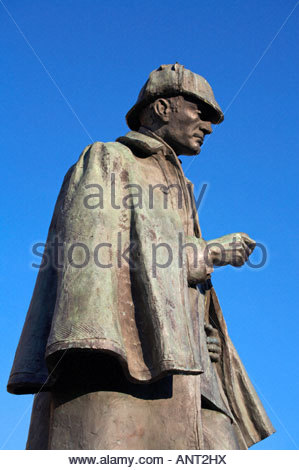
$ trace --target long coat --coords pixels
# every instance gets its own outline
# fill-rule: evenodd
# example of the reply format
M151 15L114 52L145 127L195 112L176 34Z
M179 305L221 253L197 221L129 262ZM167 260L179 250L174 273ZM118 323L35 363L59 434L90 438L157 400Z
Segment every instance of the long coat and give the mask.
M51 390L59 379L60 363L66 351L71 351L81 357L82 351L103 352L117 358L127 379L138 384L151 383L171 374L198 375L207 373L202 354L203 338L194 326L190 303L190 276L187 256L181 245L193 240L202 255L205 246L194 210L194 200L190 199L194 218L184 224L182 212L178 208L172 192L178 188L161 187L153 193L148 190L153 173L166 176L158 160L165 154L165 145L152 137L135 132L131 132L114 143L95 143L84 150L78 161L67 173L55 207L43 259L8 383L8 391L17 394ZM247 447L273 433L271 424L228 335L226 325L214 290L211 286L204 294L205 298L202 309L207 309L222 338L222 357L217 370L228 411L239 430L240 439ZM179 184L182 190L183 208L188 204L190 188L174 155ZM203 265L203 280L209 276L209 270ZM168 194L171 202L165 209L165 198ZM190 235L186 234L186 225L192 228Z

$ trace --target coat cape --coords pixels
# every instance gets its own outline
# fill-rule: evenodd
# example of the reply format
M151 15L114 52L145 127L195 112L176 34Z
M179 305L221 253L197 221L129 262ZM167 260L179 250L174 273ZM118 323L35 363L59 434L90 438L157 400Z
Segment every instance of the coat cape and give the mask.
M188 291L186 258L178 267L178 233L183 231L182 222L176 210L170 207L165 218L162 193L154 210L149 208L148 192L142 192L142 207L128 199L128 188L145 187L147 182L141 179L136 158L128 146L119 142L109 143L96 142L83 151L78 161L66 174L55 208L48 235L44 256L16 354L8 385L8 391L15 394L34 393L50 390L55 382L55 367L67 351L100 351L112 355L118 359L127 378L135 383L149 383L169 374L202 374L203 370L198 342L192 327ZM232 412L240 431L240 439L249 446L271 434L274 430L228 335L224 319L213 287L209 292L209 306L213 309L214 319L222 336L223 348L220 376ZM172 250L174 260L168 267L153 269L153 244L168 243ZM131 131L128 138L153 152L161 144L149 137ZM63 260L58 262L54 246L58 242L63 253ZM158 254L158 262L165 263L165 254ZM100 194L96 184L101 188L101 202L98 196L90 197L91 193ZM126 248L126 256L121 256Z

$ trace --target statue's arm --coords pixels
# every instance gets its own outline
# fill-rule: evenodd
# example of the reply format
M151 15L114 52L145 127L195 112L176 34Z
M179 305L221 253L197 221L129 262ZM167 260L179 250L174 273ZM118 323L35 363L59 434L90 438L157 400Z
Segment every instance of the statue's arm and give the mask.
M186 244L183 246L186 251L188 270L188 281L189 285L194 285L205 281L213 271L213 265L212 261L206 241L201 238L199 238L192 236L186 236Z
M185 246L187 255L188 269L188 281L189 285L194 285L206 280L213 270L213 266L223 266L229 264L238 267L242 266L246 261L255 248L255 241L244 233L233 233L213 240L207 241L193 237L186 237L187 242ZM219 362L221 354L221 342L218 330L210 324L204 324L206 336L207 346L210 358L212 362Z

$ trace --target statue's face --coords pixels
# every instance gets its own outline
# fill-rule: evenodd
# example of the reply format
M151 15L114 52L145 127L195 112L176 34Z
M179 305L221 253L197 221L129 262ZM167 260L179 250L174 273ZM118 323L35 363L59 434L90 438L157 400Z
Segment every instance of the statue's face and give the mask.
M190 156L199 154L205 137L208 134L212 133L212 127L204 109L204 107L194 101L182 97L178 104L178 109L169 111L168 121L165 127L165 133L164 138L167 143L173 148L177 155L186 155Z

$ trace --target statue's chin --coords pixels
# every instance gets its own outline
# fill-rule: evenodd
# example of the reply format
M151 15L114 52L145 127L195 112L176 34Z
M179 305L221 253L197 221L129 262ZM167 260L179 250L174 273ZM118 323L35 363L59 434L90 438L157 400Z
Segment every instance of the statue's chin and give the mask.
M200 145L196 146L195 148L195 146L191 148L192 147L187 148L187 146L184 151L183 153L182 151L182 155L189 156L194 156L200 154L201 150L201 149Z
M172 141L171 143L169 140L168 144L173 148L177 155L194 156L199 154L201 150L201 146L199 142L198 141L194 142L176 142Z

